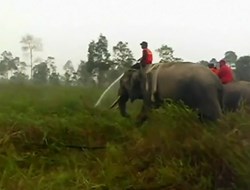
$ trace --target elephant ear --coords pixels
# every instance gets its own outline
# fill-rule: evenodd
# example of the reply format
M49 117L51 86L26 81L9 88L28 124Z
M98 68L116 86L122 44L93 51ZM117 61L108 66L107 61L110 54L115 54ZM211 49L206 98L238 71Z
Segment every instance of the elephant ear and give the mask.
M138 92L138 90L140 91L141 86L141 82L140 71L138 70L136 71L131 75L130 80L130 84L133 90L137 92Z
M134 75L135 75L137 71L133 69L129 69L131 70L126 71L123 78L122 77L123 82L127 83L131 83L129 82L134 79Z
M133 89L131 88L135 87L139 88L137 86L140 82L140 70L134 69L131 69L127 70L124 74L124 75L122 79L121 79L123 84L125 85L126 89Z

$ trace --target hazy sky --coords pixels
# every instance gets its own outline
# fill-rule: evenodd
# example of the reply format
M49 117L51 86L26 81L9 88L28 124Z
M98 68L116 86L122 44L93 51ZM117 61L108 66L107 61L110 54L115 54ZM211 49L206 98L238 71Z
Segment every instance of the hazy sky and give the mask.
M238 56L247 55L250 53L250 27L248 19L250 18L250 0L140 0L29 0L0 0L0 21L1 25L0 34L0 53L6 50L11 51L15 56L19 56L25 61L21 48L20 40L24 35L30 34L42 39L44 49L40 56L45 59L49 56L55 56L58 68L62 67L69 59L73 61L74 65L78 65L81 60L86 60L88 45L91 40L97 40L101 33L107 37L109 44L109 50L120 41L127 42L136 59L140 58L141 52L139 43L144 40L149 42L149 48L153 51L158 48L163 44L167 44L175 50L174 55L188 61L210 60L213 57L219 59L223 57L225 51L232 50L236 52ZM159 61L155 51L154 62Z

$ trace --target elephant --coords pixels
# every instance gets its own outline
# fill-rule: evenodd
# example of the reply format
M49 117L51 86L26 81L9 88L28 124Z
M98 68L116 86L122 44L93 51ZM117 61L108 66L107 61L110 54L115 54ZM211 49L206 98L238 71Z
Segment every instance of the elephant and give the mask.
M223 99L223 108L224 112L234 112L238 110L242 101L243 100L246 105L249 106L250 104L250 82L246 81L236 81L226 84L223 85L224 92Z
M221 117L222 113L223 86L218 77L210 71L210 69L202 65L189 62L185 62L173 63L170 62L166 63L159 63L153 64L150 71L146 74L149 88L149 90L143 90L143 78L139 69L130 69L126 71L120 80L120 86L118 92L118 97L110 107L111 108L115 107L118 104L121 116L130 117L126 110L126 103L129 99L132 102L138 99L143 99L143 105L140 115L142 115L141 122L145 121L147 117L147 113L153 108L159 108L166 100L181 101L192 109L197 110L200 116L205 120L216 121Z

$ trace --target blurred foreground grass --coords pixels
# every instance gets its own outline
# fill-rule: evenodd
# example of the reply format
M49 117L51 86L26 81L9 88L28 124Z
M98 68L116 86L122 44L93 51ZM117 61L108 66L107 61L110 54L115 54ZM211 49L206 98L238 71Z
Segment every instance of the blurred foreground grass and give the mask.
M134 117L130 120L122 118L117 110L109 110L108 105L116 98L116 92L109 93L100 106L95 109L93 106L104 89L97 89L74 87L33 86L21 85L0 85L0 189L13 190L25 190L42 189L46 190L69 189L115 189L140 190L144 189L189 190L213 190L250 189L250 121L248 113L243 108L237 113L230 113L217 123L211 124L200 124L194 113L187 109L183 109L176 105L167 106L158 110L154 110L148 122L141 128L136 128L134 124ZM129 105L130 111L134 116L139 110L140 101L133 105Z

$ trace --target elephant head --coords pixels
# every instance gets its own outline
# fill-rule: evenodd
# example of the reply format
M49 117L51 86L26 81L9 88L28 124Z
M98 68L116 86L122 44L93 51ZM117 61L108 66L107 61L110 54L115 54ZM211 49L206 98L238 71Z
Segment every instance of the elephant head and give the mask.
M132 102L137 99L142 99L143 97L142 91L141 88L141 75L139 70L137 69L131 69L127 71L126 71L120 80L120 87L118 93L118 97L110 107L111 108L115 107L118 104L119 109L122 116L127 117L129 117L129 115L126 110L126 103L129 99Z

